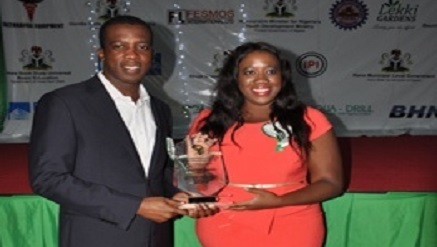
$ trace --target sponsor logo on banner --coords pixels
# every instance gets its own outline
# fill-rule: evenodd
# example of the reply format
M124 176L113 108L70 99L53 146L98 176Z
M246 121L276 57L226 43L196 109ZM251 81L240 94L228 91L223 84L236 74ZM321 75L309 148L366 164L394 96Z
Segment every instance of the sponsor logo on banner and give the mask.
M44 52L41 46L32 46L30 50L23 49L21 53L22 57L21 56L20 61L24 64L22 68L24 69L22 70L48 70L52 68L51 63L55 60L52 56L52 51L50 50L45 50Z
M409 3L405 4L402 4L401 1L395 0L387 0L387 2L382 4L380 7L376 20L380 22L415 22L419 7L418 3L413 5Z
M294 17L293 11L297 10L296 4L296 0L266 0L265 3L264 10L267 10L266 17L276 17L283 18Z
M389 114L389 118L437 118L437 106L435 105L408 105L410 106L404 105L394 105L391 110Z
M411 58L411 54L409 53L402 54L402 51L399 49L394 49L389 53L384 53L382 54L380 64L384 65L383 66L382 71L387 72L408 72L409 70L407 66L412 64Z
M328 114L337 115L358 116L369 116L375 111L372 109L372 105L366 104L368 105L362 104L347 104L342 106L338 105L317 105L316 107L324 112Z
M124 14L128 12L129 12L129 5L130 5L129 1L119 0L99 0L95 2L95 6L94 10L98 16L98 20L103 22L112 18L113 17ZM89 1L87 5L92 6Z
M377 29L388 30L395 29L399 29L406 30L415 29L417 26L413 25L417 18L419 8L419 4L407 3L403 3L397 0L386 0L386 2L381 5L377 14L376 18L377 24L372 28Z
M39 3L40 3L44 0L18 0L18 1L22 2L24 8L27 14L29 21L33 21L34 16Z
M297 71L302 75L309 78L317 77L325 72L327 68L327 60L322 54L314 52L309 52L304 54L303 54L298 57L296 63Z
M384 53L381 55L379 63L381 67L381 73L353 73L353 78L362 78L368 81L385 82L418 82L429 79L434 79L436 74L416 74L410 73L410 70L409 66L413 64L412 55L399 49L394 49L389 52Z
M235 11L232 9L172 9L168 11L168 24L173 25L179 25L202 24L234 24Z
M126 0L97 0L93 1L87 1L85 5L91 15L87 20L74 21L70 21L69 24L71 26L89 26L92 28L98 27L104 22L116 16L126 14L130 12L130 1Z
M39 6L38 4L42 2L44 0L17 0L18 2L22 2L23 6L24 6L23 11L26 11L27 19L28 17L28 22L13 22L3 21L2 23L2 27L7 28L13 28L17 29L20 28L25 29L23 28L34 29L61 29L65 26L64 25L63 23L33 23L35 16L36 10Z
M256 17L256 13L250 13L250 15L244 14L242 16L243 18L239 20L239 24L244 24L246 29L256 32L289 32L302 33L316 29L322 22L318 19L304 19L296 18L298 9L296 2L296 0L266 0L262 2L258 0L258 2L254 1L254 5L259 2L259 9L264 11L264 15ZM246 16L255 16L253 19Z
M29 102L11 102L9 103L8 112L8 120L26 120L30 119L31 105L31 103Z
M345 30L351 30L356 29L366 23L368 16L368 9L366 5L362 2L357 0L341 0L332 5L330 12L330 18L333 24L339 28Z
M30 49L23 49L21 52L21 56L18 60L23 64L21 71L6 71L6 75L8 76L8 81L12 83L65 83L67 79L63 78L71 75L71 71L57 71L53 70L53 64L55 60L53 56L53 52L48 49L45 50L40 46L33 45Z

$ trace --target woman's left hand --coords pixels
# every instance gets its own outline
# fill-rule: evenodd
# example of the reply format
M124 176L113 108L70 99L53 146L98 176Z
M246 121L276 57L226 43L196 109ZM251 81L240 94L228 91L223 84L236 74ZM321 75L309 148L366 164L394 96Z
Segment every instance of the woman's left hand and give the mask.
M254 210L261 209L274 208L280 206L281 206L281 197L273 193L263 189L249 188L248 187L247 191L255 195L254 196L251 200L236 202L228 206L227 205L227 209L234 210Z

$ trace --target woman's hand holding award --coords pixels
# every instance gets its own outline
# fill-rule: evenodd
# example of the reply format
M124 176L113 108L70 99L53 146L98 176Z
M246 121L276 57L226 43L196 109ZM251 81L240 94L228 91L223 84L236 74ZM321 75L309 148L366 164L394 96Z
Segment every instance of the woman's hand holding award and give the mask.
M169 155L174 161L174 165L173 182L175 186L189 195L187 203L180 206L186 209L196 207L196 204L213 204L217 205L218 200L217 195L228 183L228 179L221 152L212 149L216 141L209 138L205 135L199 133L191 137L187 137L178 143L174 143L173 139L167 137L167 148Z

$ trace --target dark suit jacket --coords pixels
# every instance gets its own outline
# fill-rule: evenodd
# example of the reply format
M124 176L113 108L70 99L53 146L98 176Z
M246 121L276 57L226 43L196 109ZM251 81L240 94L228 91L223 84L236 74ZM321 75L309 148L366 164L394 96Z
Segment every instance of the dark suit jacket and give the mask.
M114 103L97 76L86 81L67 86L44 95L38 103L34 119L30 143L29 169L32 188L37 193L60 204L60 247L81 247L163 247L172 246L171 222L158 224L135 215L143 196L171 196L177 191L171 184L171 176L172 168L166 152L165 140L171 133L171 115L168 106L152 96L151 103L152 110L157 126L156 141L149 171L149 176L145 177L141 163L129 133Z

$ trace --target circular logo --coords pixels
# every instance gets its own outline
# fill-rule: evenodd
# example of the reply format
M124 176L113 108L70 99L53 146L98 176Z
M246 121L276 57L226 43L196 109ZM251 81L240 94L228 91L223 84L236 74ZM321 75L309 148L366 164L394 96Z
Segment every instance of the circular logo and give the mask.
M296 64L297 70L301 75L312 78L318 76L322 74L326 71L327 67L327 59L322 55L318 53L314 52L308 52L298 57L297 60Z
M330 10L330 17L332 22L341 29L348 30L356 29L365 23L367 19L368 13L367 6L360 1L356 0L342 0L334 4Z

